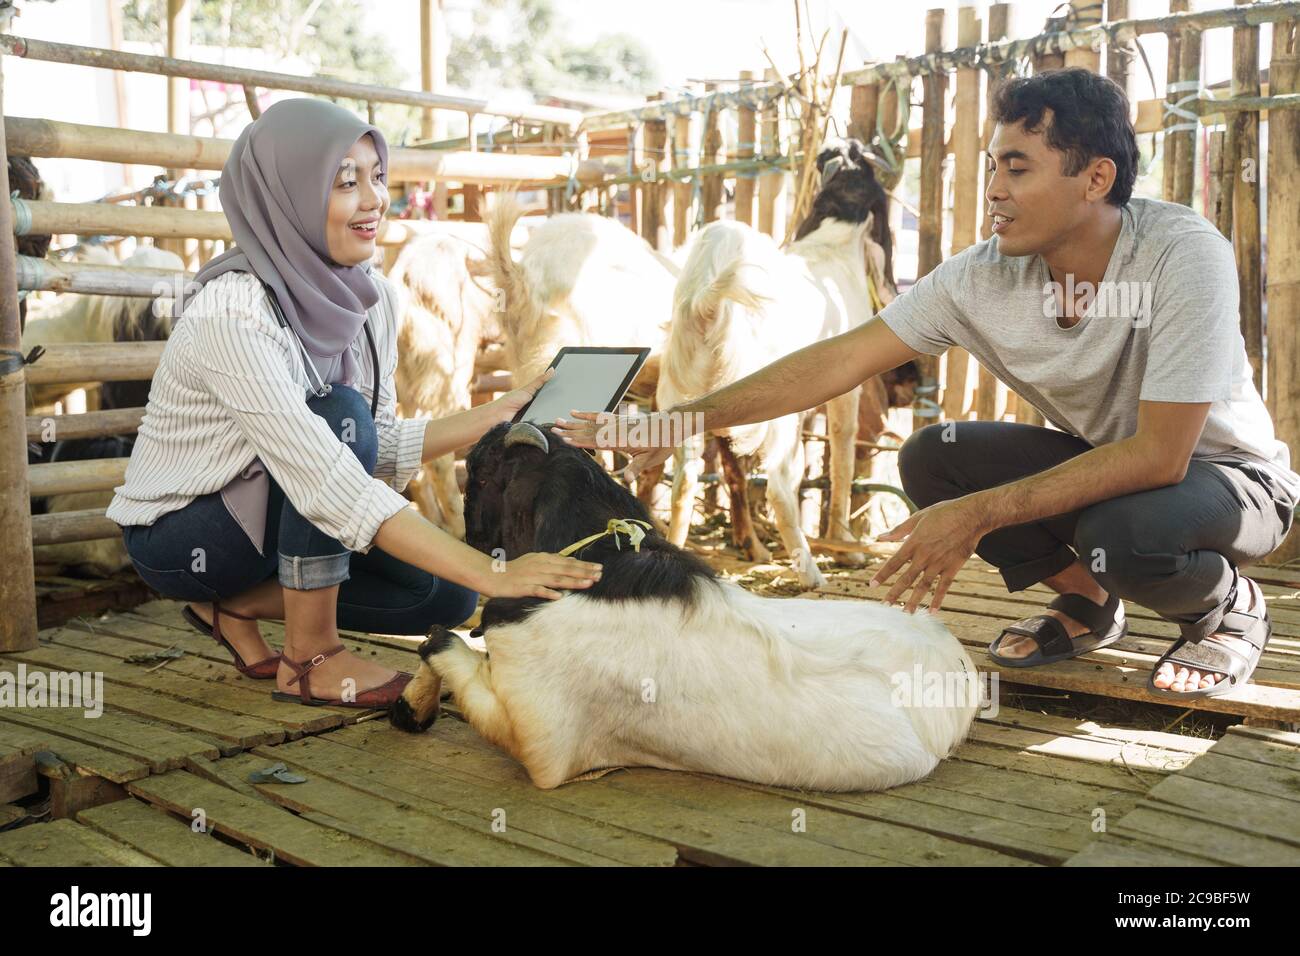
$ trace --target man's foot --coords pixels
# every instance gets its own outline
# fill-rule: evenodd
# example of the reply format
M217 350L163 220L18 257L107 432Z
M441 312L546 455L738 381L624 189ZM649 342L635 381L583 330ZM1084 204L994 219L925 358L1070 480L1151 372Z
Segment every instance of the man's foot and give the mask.
M399 672L357 656L346 649L334 655L310 670L306 678L311 696L318 698L341 699L346 688L354 698L364 692L381 686L392 680ZM297 696L301 694L300 681L290 684L295 671L281 660L276 677L276 690ZM315 650L292 656L296 663L305 665L316 653L330 648L324 647L319 650ZM349 681L345 688L344 681Z
M1219 672L1204 672L1167 661L1159 667L1153 678L1153 684L1159 689L1182 693L1212 687L1226 676ZM1220 644L1248 657L1255 652L1253 645L1241 638L1216 632L1204 640ZM1256 607L1255 588L1248 586L1244 588L1248 596L1244 603L1239 595L1233 610L1253 611ZM1241 578L1243 582L1249 579Z
M267 645L261 634L256 620L246 620L223 613L220 620L221 634L235 649L248 666L275 656L276 652ZM189 604L190 610L211 627L213 617L213 604ZM246 612L238 608L231 608L231 610L242 614Z
M1012 659L1019 659L1031 656L1039 647L1038 643L1028 636L1011 633L1003 636L996 650L997 656ZM1090 632L1091 628L1075 620L1058 609L1048 608L1039 613L1058 619L1065 628L1068 636L1072 639ZM1090 601L1103 606L1110 596L1102 590L1099 594L1094 592L1080 595ZM1115 616L1116 624L1122 623L1125 618L1122 602L1120 603Z

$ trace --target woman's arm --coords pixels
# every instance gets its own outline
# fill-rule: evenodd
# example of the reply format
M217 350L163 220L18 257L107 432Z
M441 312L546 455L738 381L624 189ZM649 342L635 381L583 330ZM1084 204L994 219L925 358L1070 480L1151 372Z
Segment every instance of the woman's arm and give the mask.
M548 553L529 553L512 560L496 560L480 552L435 526L412 509L405 509L382 523L373 542L389 554L439 577L461 584L489 597L538 597L552 599L563 596L556 588L583 589L591 586L599 577L601 565Z
M492 402L429 422L425 430L422 459L426 463L458 448L475 443L494 425L513 420L516 414L529 403L535 394L555 373L549 369L524 387L515 389Z

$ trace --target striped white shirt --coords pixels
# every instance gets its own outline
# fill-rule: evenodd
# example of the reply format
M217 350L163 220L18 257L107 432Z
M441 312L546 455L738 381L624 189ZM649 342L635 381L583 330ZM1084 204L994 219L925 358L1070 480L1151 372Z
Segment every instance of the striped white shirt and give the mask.
M165 347L125 476L106 513L120 526L153 524L160 516L182 508L196 497L221 490L257 457L300 514L353 552L368 552L379 526L410 503L400 494L420 466L427 419L396 419L395 412L396 329L399 306L393 287L376 270L371 273L382 295L368 313L382 372L377 413L378 459L373 478L325 421L306 406L312 392L304 354L292 331L279 325L264 289L255 276L232 271L211 279L187 305ZM370 401L373 388L372 359L363 329L351 345L359 378L353 385Z

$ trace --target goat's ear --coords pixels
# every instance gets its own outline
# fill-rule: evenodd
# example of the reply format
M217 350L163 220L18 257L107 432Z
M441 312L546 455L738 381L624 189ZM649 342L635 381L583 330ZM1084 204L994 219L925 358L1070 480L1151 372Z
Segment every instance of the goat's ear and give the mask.
M817 158L816 165L818 172L822 171L826 163L833 157L839 155L839 150L829 147L823 149L819 154Z
M513 558L536 549L535 541L536 501L546 471L544 460L539 460L535 465L518 467L506 487L503 497L503 512L501 516L502 543L509 558ZM526 450L519 454L542 458L537 452Z

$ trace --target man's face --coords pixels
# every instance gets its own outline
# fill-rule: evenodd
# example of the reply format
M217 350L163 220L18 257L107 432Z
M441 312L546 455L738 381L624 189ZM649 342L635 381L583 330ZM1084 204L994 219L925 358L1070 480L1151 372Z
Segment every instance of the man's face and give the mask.
M1090 209L1087 194L1092 170L1088 164L1077 176L1065 176L1062 167L1067 155L1048 147L1042 133L1027 133L1022 124L1007 125L998 123L988 149L987 206L994 218L993 231L1000 254L1013 257L1050 252L1082 219ZM1050 109L1042 120L1044 129L1051 123Z

